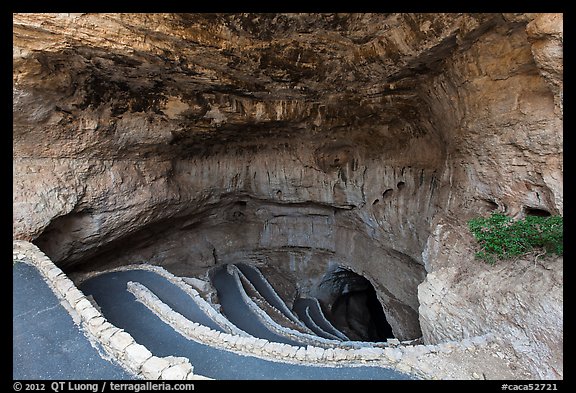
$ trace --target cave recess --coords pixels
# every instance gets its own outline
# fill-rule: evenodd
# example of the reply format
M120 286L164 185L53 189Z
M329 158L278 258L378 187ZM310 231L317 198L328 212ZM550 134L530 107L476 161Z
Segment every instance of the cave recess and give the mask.
M13 20L13 238L32 241L73 279L114 267L144 262L164 267L175 275L207 279L210 269L241 262L259 267L289 304L299 296L316 297L329 309L336 301L320 288L322 281L341 268L368 280L394 337L403 340L421 337L427 344L460 339L492 329L505 336L525 368L538 377L555 378L561 375L561 283L546 291L538 285L519 285L513 296L535 305L530 312L510 306L503 288L470 277L482 277L489 283L500 282L496 273L476 263L467 220L499 210L513 217L563 215L563 14L527 13L353 13L239 14L14 13ZM561 272L532 263L538 282L562 283ZM526 326L526 340L532 345L527 353L513 326ZM511 310L506 319L492 311L498 306ZM510 279L525 280L524 272L510 271ZM466 290L479 285L478 293L488 293L480 299ZM552 310L548 319L539 310ZM545 345L535 338L547 336ZM495 307L484 304L494 298Z

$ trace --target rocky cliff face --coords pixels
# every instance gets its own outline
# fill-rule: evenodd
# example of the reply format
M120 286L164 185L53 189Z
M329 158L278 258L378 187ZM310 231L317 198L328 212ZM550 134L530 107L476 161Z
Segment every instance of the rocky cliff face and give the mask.
M14 14L13 114L13 220L14 238L34 241L59 265L71 271L149 260L182 275L201 275L215 265L240 259L252 261L299 285L285 285L287 297L313 292L335 266L347 267L372 281L396 337L406 339L423 335L428 342L465 337L481 325L487 330L512 323L496 318L508 301L494 302L482 312L462 312L475 309L477 302L460 289L462 280L468 279L490 298L499 267L488 268L473 260L465 220L496 209L518 216L526 214L562 214L562 14ZM517 363L535 376L561 377L561 261L538 271L551 286L515 286L514 297L529 298L530 306L512 311L523 322L539 301L554 312L555 321L545 335L527 333ZM438 287L450 294L437 302ZM518 277L523 269L511 267L510 277ZM528 326L547 324L538 316ZM548 364L542 372L534 359Z

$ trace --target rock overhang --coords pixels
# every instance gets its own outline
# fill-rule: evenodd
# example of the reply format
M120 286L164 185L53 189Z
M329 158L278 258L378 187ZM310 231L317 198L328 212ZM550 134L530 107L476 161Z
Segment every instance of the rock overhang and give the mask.
M37 241L58 265L75 270L85 262L94 268L99 253L137 244L138 235L147 241L133 256L151 254L150 239L170 239L172 229L184 221L184 237L201 237L193 226L204 219L208 235L194 254L202 263L233 254L217 241L219 226L231 242L253 256L264 248L287 265L324 259L324 242L367 253L366 263L357 263L350 250L331 251L338 262L370 278L384 295L383 259L396 260L432 271L450 262L448 246L440 240L453 228L460 228L467 217L497 209L513 214L524 212L562 213L562 106L561 75L556 64L561 55L561 31L557 27L558 14L243 14L194 15L164 14L14 14L14 237ZM256 210L272 203L274 212L244 224L236 211L243 201ZM288 251L301 240L294 232L299 228L319 243ZM285 239L285 245L262 242L265 226L279 231L273 239ZM325 207L330 213L311 212L303 213L309 205ZM217 220L210 218L230 209L232 216ZM339 235L319 236L331 225Z

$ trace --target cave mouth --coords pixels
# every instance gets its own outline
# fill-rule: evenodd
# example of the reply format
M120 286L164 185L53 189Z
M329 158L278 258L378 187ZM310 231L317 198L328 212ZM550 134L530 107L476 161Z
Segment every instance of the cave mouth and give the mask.
M202 209L157 221L128 230L122 229L123 235L108 239L100 230L101 217L93 212L75 212L56 218L34 242L47 255L77 284L98 272L145 263L162 267L177 276L209 281L209 272L216 267L228 264L244 263L258 267L281 298L291 307L294 300L300 297L316 298L328 320L352 340L378 342L393 338L403 341L421 338L418 309L417 285L424 280L426 273L422 265L407 254L391 250L363 233L356 212L315 203L287 203L260 200L244 195L231 194ZM84 240L95 238L94 234L99 234L100 241L96 244Z
M362 341L380 342L395 337L382 306L377 296L375 288L368 279L344 267L339 267L325 278L325 283L329 281L332 292L332 300L328 307L327 317L334 326L346 334L351 340Z
M524 209L525 216L529 216L544 217L548 217L552 215L548 210L538 208L526 207Z

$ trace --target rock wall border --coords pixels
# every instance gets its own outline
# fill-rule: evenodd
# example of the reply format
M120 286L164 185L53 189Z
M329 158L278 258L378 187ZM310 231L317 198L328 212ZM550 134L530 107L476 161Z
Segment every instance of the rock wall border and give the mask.
M169 272L160 266L156 266L143 263L145 264L135 264L127 265L104 271L98 274L118 271L141 270L145 270L153 272L163 277L189 295L192 299L199 307L203 311L216 323L221 327L231 333L242 336L251 336L237 327L224 317L208 302L201 296L197 290L180 277L174 275Z
M458 341L450 341L435 345L403 345L397 340L389 340L386 347L369 346L348 348L341 346L347 342L339 342L340 347L324 348L311 345L297 347L253 337L238 329L234 334L219 332L193 322L171 309L140 283L129 283L128 288L146 306L183 336L200 342L239 353L275 361L320 366L360 366L364 365L386 367L427 379L442 379L442 375L432 375L419 360L422 355L449 353L459 351L472 351L485 348L496 340L492 333ZM101 313L64 273L40 250L31 242L13 240L13 261L26 263L35 267L84 333L93 342L99 343L106 353L138 378L154 380L187 380L210 379L193 373L193 367L187 358L170 356L157 358L144 346L137 343L129 333L109 323ZM138 269L154 271L180 287L196 300L210 316L230 323L224 318L186 282L157 266L139 264L108 270L115 271Z
M300 341L308 345L317 346L321 346L329 348L336 346L346 348L383 347L387 347L391 345L399 345L400 341L396 339L392 339L385 342L374 342L352 341L350 340L342 341L338 339L330 339L297 331L278 324L257 305L243 289L240 292L243 300L248 306L269 329L278 334L297 341ZM239 288L243 288L240 279L241 271L235 265L229 265L228 268L233 277L236 284ZM409 344L416 340L402 342L402 344ZM311 323L315 323L311 317L310 316ZM319 326L315 325L318 329L323 330Z
M142 285L144 292L149 292L151 296L144 301L134 292L135 297L179 333L188 338L196 341L249 356L254 356L274 361L320 366L336 366L340 365L355 366L367 365L387 367L427 379L437 379L444 376L428 372L427 361L420 361L422 357L428 354L436 354L440 356L459 351L463 352L486 348L495 341L494 336L490 334L468 338L458 341L449 341L434 345L424 345L414 344L420 340L401 341L392 338L383 343L376 343L330 340L315 336L316 342L320 341L333 344L333 348L323 348L310 344L300 347L296 347L280 343L269 342L249 335L239 338L219 332L193 322L173 310ZM139 269L154 271L191 294L194 298L207 303L209 308L220 317L223 317L188 284L180 277L175 276L161 267L147 264L137 264L116 268L108 271ZM256 308L252 311L263 312L245 292L241 291L243 297ZM271 344L268 349L276 347L274 355L262 350L266 343ZM289 329L296 339L300 339L302 333ZM283 347L290 350L280 357L278 350ZM286 334L282 330L288 329L273 323L278 326L277 334ZM228 267L235 272L240 270L233 265ZM239 278L235 273L236 285L241 285ZM325 355L319 357L320 350L325 350ZM356 351L349 354L345 351ZM306 352L310 347L310 353Z
M93 342L99 343L106 353L138 378L153 380L187 380L210 379L204 376L193 374L193 367L188 358L171 356L163 357L156 357L144 346L137 343L129 333L111 324L62 271L40 250L31 242L13 240L13 261L26 263L35 267L53 292L60 300L70 314L73 320L79 324L87 337Z
M327 339L319 336L315 336L297 331L280 325L276 322L257 305L243 289L240 277L242 273L239 269L232 265L228 266L233 277L235 283L240 290L241 297L244 302L254 313L260 320L264 324L272 331L277 334L293 340L302 342L308 345L324 345L328 347L339 345L347 345L340 341Z
M281 306L282 310L278 310L283 313L290 319L294 322L302 325L306 327L292 311L286 304L283 299L279 296L268 280L261 272L259 269L254 269L256 273L260 278L264 285L268 288L275 298L275 299ZM237 267L235 267L237 271L241 274L243 274L241 270Z
M345 341L349 341L349 338L347 337L341 332L327 319L322 311L322 309L319 302L317 298L309 298L313 303L314 301L315 307L319 310L320 310L319 314L323 322L333 330L333 332L327 332L331 334L332 334Z
M253 337L240 337L217 331L191 321L185 317L173 310L142 284L134 282L128 282L128 289L137 299L176 331L186 338L205 344L245 355L258 357L272 361L279 361L317 366L375 366L386 367L427 379L436 378L418 366L418 357L432 353L447 353L459 350L465 351L486 346L492 341L491 335L486 335L463 340L458 342L452 341L434 345L416 345L394 346L381 348L375 347L347 348L338 347L332 348L325 348L309 345L298 347Z

